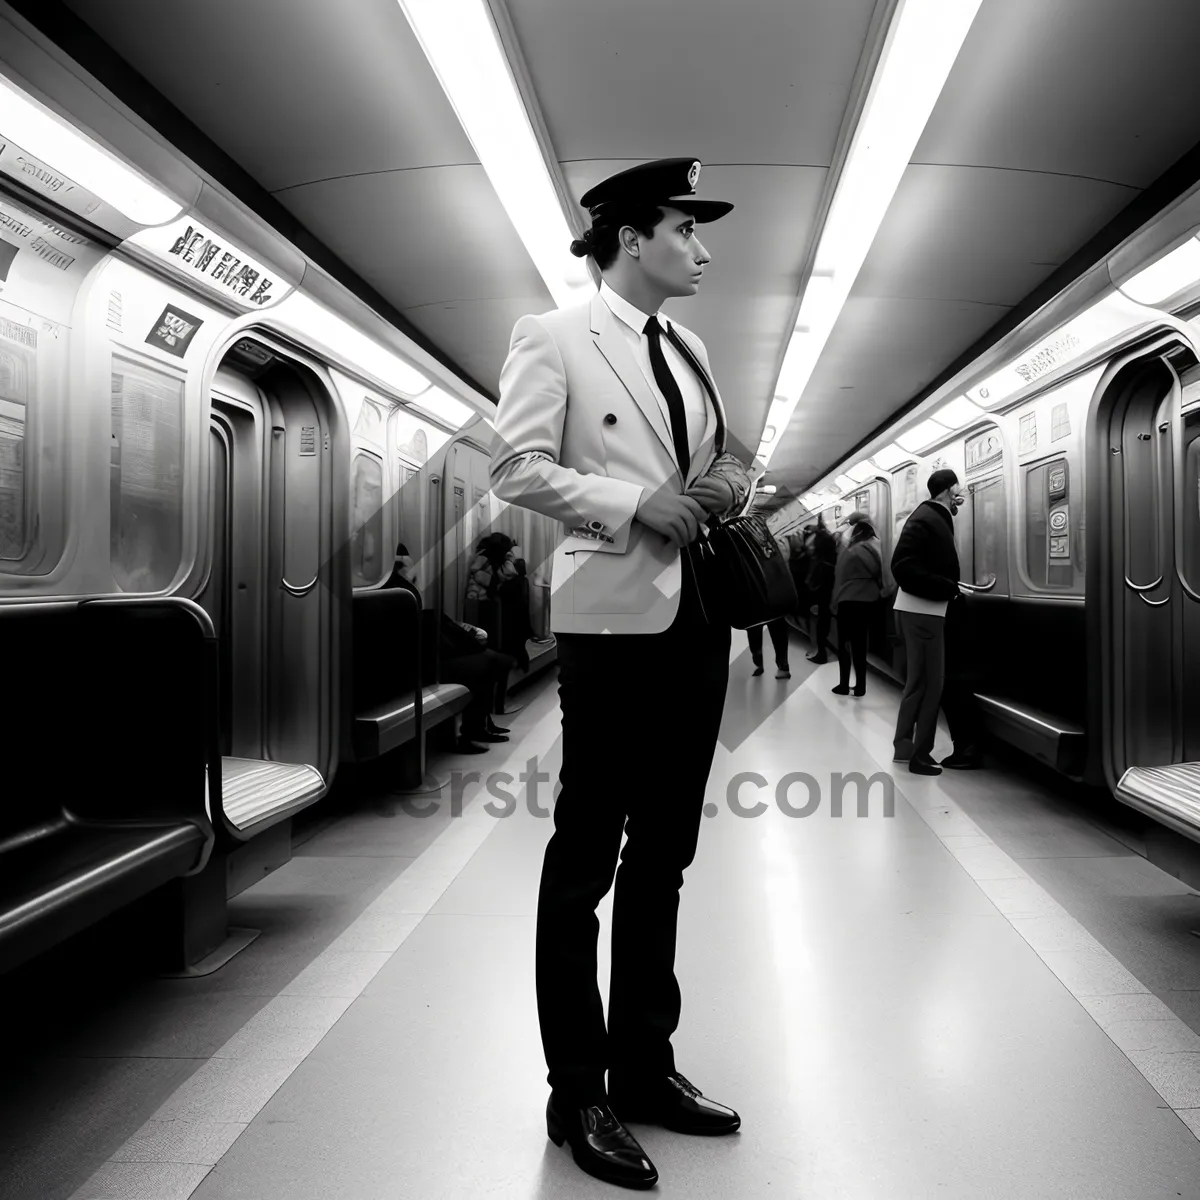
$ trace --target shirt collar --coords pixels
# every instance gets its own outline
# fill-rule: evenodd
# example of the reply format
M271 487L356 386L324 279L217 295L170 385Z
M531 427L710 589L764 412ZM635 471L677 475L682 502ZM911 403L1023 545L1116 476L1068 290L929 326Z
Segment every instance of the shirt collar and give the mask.
M612 289L606 281L602 281L599 290L601 296L615 316L640 335L644 333L645 327L651 315L643 312Z

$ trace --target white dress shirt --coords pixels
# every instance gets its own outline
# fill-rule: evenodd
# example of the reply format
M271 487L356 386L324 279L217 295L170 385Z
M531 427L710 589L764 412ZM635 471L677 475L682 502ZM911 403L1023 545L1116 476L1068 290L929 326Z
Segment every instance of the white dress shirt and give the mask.
M668 430L673 429L668 405L656 382L650 357L649 340L643 329L652 314L644 313L617 293L604 280L598 292L617 320L617 327L627 342L661 410ZM659 324L664 328L660 342L665 360L676 382L682 397L686 418L689 453L694 455L702 442L708 421L710 403L706 391L695 371L666 337L665 325L660 315ZM682 465L683 474L687 476L688 464Z

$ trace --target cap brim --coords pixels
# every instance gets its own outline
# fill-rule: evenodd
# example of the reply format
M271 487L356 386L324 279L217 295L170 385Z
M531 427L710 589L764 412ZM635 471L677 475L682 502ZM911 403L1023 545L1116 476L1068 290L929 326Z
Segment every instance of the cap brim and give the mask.
M734 207L733 203L707 200L699 200L688 197L672 198L659 202L663 205L676 208L692 216L696 223L711 223L728 214Z

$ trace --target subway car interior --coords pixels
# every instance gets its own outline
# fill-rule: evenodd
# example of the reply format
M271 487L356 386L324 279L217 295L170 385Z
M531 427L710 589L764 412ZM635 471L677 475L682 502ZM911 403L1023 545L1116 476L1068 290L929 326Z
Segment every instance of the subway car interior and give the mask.
M762 629L733 628L726 698L694 863L688 861L678 909L679 1069L741 1112L736 1138L689 1138L631 1121L664 1195L726 1198L1200 1200L1200 86L1196 0L651 0L0 0L0 635L4 785L0 813L0 991L11 1050L0 1095L0 1200L587 1197L614 1193L548 1125L534 964L539 885L564 755L560 693L587 608L554 506L498 496L499 414L522 402L509 373L519 319L593 302L602 270L567 248L589 228L584 192L638 164L693 154L692 190L734 204L720 223L702 224L704 280L661 311L703 343L748 492L738 510L770 532L798 590L763 659ZM904 531L946 469L958 482L955 670L979 724L978 769L915 774L894 750L898 709L915 673L890 564ZM621 678L622 702L573 746L575 776L617 762L632 805L670 792L694 745L664 736L651 763L627 755L620 731L697 702L648 668ZM868 682L847 696L849 633L804 590L808 534L823 528L843 556L864 518L875 533L882 571L867 638ZM607 999L614 898L599 898L597 971ZM538 435L536 460L565 455L568 404ZM954 752L945 710L934 758Z

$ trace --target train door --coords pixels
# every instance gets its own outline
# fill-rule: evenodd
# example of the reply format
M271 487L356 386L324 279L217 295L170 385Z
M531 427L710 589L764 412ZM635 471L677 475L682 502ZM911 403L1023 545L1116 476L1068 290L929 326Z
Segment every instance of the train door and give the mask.
M1100 704L1104 772L1113 787L1127 768L1160 766L1200 758L1200 678L1200 602L1197 539L1200 534L1200 418L1196 409L1184 416L1178 375L1167 354L1161 352L1126 364L1113 377L1100 402L1097 448L1104 466L1095 492L1101 517L1102 557L1099 617L1103 664Z
M211 396L210 453L209 572L196 598L210 614L219 637L222 681L221 732L225 781L253 774L258 783L253 795L271 797L271 812L229 813L241 827L282 816L280 806L302 808L321 792L336 767L335 747L334 630L335 607L330 589L320 583L334 557L331 466L328 431L319 385L263 349L262 365L253 378L230 366L246 356L230 356L217 374Z

